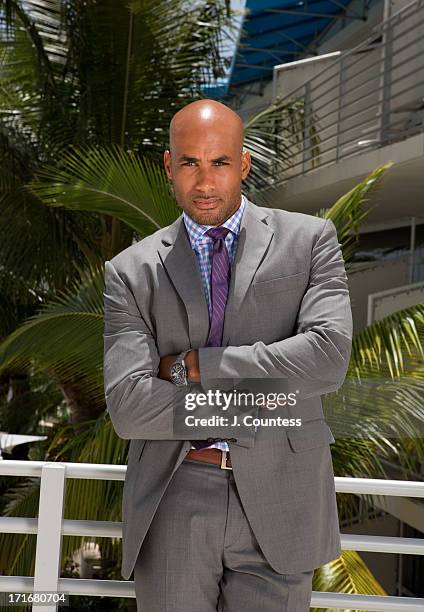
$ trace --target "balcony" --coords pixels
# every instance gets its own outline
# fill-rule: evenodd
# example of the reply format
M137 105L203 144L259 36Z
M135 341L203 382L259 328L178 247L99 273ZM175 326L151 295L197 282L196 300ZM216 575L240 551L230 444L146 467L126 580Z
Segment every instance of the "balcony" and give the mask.
M0 532L37 534L35 576L0 576L0 592L29 593L36 591L58 592L73 595L105 596L130 598L135 596L134 583L130 581L118 581L66 578L59 577L62 535L92 536L118 538L122 537L122 524L118 522L70 520L63 519L63 511L66 482L68 478L124 481L127 467L120 465L112 465L5 460L0 462L0 476L27 476L40 478L40 496L38 518L0 517ZM404 612L403 611L424 611L424 599L407 597L385 596L353 595L313 591L311 606L322 608L351 608L357 610ZM336 492L356 494L375 494L392 497L424 498L424 482L412 481L335 477ZM366 551L420 555L424 555L424 540L415 538L341 534L342 548L346 550ZM56 612L58 604L42 605L33 604L33 612Z
M422 205L422 158L424 150L424 58L422 43L424 36L424 5L420 0L416 0L391 15L386 14L386 18L374 28L371 35L357 46L344 52L338 51L281 65L274 67L273 95L289 105L296 105L302 117L294 131L284 118L275 128L277 133L285 138L284 144L287 148L285 168L279 167L273 189L276 193L275 206L281 205L281 195L284 191L284 207L309 213L329 205L352 187L373 168L389 160L395 161L395 165L381 187L381 199L385 203L370 215L370 222L399 217L399 200L403 202L402 215L406 217L418 215ZM403 187L408 184L408 198L405 202Z

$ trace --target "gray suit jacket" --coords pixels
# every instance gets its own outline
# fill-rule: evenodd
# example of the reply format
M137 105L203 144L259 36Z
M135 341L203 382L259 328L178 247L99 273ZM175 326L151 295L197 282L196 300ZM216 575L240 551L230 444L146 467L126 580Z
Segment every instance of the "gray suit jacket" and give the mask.
M123 498L123 552L122 575L126 580L130 577L142 543L163 494L190 446L190 442L174 432L173 417L176 395L182 392L171 383L157 377L160 357L190 348L198 349L202 386L208 389L209 381L224 378L294 378L304 381L309 393L289 410L291 417L302 417L302 427L258 428L257 432L242 434L230 446L234 477L247 517L264 554L271 566L279 573L297 573L315 568L339 556L341 551L332 461L329 445L335 440L324 418L320 396L338 388L344 379L351 351L352 321L346 274L334 224L317 217L257 206L248 200L241 224L237 251L232 272L221 347L205 347L209 325L208 310L196 257L191 248L181 215L176 221L126 249L105 264L105 287L104 374L107 408L118 437L131 440Z

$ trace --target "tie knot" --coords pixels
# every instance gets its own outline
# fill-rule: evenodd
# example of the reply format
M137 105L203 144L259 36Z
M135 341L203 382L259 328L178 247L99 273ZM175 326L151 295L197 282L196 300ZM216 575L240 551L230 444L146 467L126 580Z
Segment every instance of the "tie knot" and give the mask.
M215 241L219 239L225 238L229 231L230 231L229 228L221 226L220 226L209 229L206 233Z

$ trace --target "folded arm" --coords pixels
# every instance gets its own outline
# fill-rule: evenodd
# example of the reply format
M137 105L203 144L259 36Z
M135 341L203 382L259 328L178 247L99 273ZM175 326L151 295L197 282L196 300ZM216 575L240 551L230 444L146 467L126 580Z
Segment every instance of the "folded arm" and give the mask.
M106 403L115 431L121 438L128 439L134 438L164 440L177 439L187 439L187 435L174 435L174 412L182 403L186 389L182 390L170 382L159 377L160 360L154 335L138 309L133 294L119 275L111 262L107 261L105 265L104 318L104 379Z
M177 355L168 355L160 358L155 337L142 315L132 293L111 262L107 261L105 265L104 318L104 383L106 403L115 431L121 438L128 439L173 440L188 440L187 432L177 433L174 429L174 415L177 410L180 415L185 413L184 400L186 393L199 391L190 385L200 381L197 363L196 351L190 351L186 358L189 368L188 387L179 388L169 381L169 369ZM207 428L196 431L195 439L206 439L209 435ZM220 435L225 438L226 432L225 428Z
M309 284L300 306L295 336L267 345L260 341L252 345L202 348L189 353L193 375L192 381L200 380L203 388L208 389L208 381L226 378L286 378L302 382L303 386L310 389L309 395L319 395L336 389L342 384L350 357L352 329L351 309L344 265L333 222L327 222L313 247ZM187 388L178 388L166 379L169 363L163 358L162 368L154 334L143 317L129 288L118 273L110 261L105 263L105 277L104 378L106 403L115 431L124 439L187 440L187 434L178 435L174 431L174 410L183 408L183 401Z
M201 382L207 388L207 380L214 379L231 378L236 380L242 378L285 378L301 387L302 392L300 397L310 397L327 393L336 390L343 382L350 358L352 331L352 319L349 295L344 263L335 227L332 221L327 220L320 235L312 248L310 276L308 286L301 302L297 320L296 334L291 337L266 345L260 340L251 345L199 348L198 352Z

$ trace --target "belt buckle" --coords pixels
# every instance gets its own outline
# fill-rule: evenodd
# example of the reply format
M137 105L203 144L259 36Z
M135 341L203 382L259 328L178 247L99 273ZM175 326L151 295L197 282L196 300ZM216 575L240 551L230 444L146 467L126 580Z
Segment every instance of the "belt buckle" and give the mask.
M221 463L220 468L223 469L232 470L232 467L226 465L228 452L227 450L221 450Z

